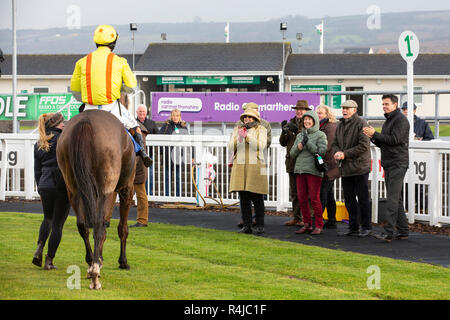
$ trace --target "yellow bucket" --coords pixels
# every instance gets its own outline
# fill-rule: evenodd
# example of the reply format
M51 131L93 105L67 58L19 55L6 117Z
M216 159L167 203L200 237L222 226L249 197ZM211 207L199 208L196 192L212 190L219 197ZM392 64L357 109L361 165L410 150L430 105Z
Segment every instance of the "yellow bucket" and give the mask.
M336 201L336 221L349 220L349 215L344 203L339 201ZM325 209L323 216L324 219L328 219L327 214L327 210Z

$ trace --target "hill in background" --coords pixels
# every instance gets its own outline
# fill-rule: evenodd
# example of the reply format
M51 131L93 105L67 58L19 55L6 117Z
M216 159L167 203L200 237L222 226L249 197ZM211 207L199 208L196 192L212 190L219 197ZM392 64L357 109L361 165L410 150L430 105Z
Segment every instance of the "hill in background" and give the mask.
M450 52L450 11L429 11L425 12L381 13L379 28L368 28L369 15L362 15L324 18L324 53L341 53L347 48L373 48L375 52L398 52L398 36L405 30L411 30L416 33L419 38L422 53L444 52ZM289 16L278 19L261 22L230 23L230 42L260 42L281 41L282 37L279 27L280 22L287 22L288 28L286 35L286 41L290 42L294 52L309 53L319 52L319 37L314 26L320 23L322 19L312 19L302 16ZM17 30L18 54L64 54L85 53L91 51L95 48L92 39L95 26L86 26L79 29L56 28L41 30ZM150 42L162 42L161 33L167 33L167 42L225 42L224 32L225 22L203 22L198 19L194 22L186 23L138 23L138 30L135 34L135 53L143 53ZM119 38L116 53L131 53L133 49L132 36L128 25L113 25L118 29ZM0 47L4 53L12 53L11 30L3 29L0 32ZM296 33L303 33L301 42L296 40Z

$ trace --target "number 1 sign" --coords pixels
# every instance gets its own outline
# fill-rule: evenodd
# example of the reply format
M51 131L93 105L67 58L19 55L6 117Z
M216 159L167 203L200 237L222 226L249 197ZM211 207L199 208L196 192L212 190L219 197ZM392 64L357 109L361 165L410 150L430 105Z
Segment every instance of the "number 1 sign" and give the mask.
M417 36L411 31L403 31L398 40L398 44L400 53L403 58L406 62L412 62L418 57L419 51L419 40Z

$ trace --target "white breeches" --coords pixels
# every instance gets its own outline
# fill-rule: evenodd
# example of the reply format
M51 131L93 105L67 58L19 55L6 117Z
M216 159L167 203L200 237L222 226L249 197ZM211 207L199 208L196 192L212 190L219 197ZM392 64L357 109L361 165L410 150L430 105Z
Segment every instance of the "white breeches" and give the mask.
M139 126L136 120L122 104L118 103L118 101L114 101L113 103L106 105L95 105L85 104L85 109L83 110L101 110L109 112L116 116L126 128L128 130L135 127ZM120 104L120 112L118 107Z

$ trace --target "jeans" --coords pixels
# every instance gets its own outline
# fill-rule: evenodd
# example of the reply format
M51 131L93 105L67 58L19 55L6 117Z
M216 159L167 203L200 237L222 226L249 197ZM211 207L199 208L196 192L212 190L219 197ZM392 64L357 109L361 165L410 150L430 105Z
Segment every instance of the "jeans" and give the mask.
M310 199L312 208L314 212L315 223L315 227L321 229L323 228L323 212L320 200L320 190L322 179L322 177L309 174L300 174L296 175L297 189L300 208L301 212L303 216L303 222L311 227L312 223L311 212L310 214L309 205L308 198Z
M322 181L320 193L320 199L322 207L323 210L327 209L327 214L329 223L330 222L336 222L336 203L334 195L334 181L323 179Z
M360 224L363 230L372 230L371 219L371 210L369 201L368 180L369 173L366 174L347 177L342 177L342 182L344 194L345 205L349 214L349 227L350 231L358 232Z
M387 210L386 217L386 222L384 226L385 232L390 235L393 235L396 230L402 235L408 235L409 230L403 204L403 182L407 169L407 168L392 167L394 168L384 168L385 174L385 180L387 192L387 201L386 206ZM410 211L412 215L413 210Z
M252 227L252 202L255 208L255 214L256 226L264 227L264 209L265 211L263 194L259 194L251 192L245 191L239 191L239 195L241 212L243 222L245 226Z

